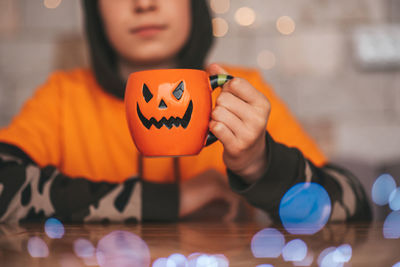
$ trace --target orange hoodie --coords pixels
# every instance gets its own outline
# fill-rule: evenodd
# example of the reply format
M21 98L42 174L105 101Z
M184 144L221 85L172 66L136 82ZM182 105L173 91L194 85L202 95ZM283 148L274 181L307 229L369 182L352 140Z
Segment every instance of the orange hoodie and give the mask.
M123 100L114 97L103 91L96 81L92 71L83 69L79 69L69 72L55 72L44 85L38 89L34 95L25 105L9 126L0 130L0 141L19 147L40 166L53 165L66 175L73 177L84 177L93 181L121 182L132 176L137 175L139 171L138 160L138 153L129 133L125 116L125 109ZM233 67L225 67L232 76L246 78L253 86L265 94L271 103L271 111L268 123L267 129L274 140L290 147L296 147L318 167L326 163L326 159L311 138L307 135L287 108L268 85L263 80L256 70ZM213 169L225 173L225 167L222 158L223 147L219 141L203 149L199 155L180 158L179 170L181 179L186 180L206 170ZM144 158L142 173L144 179L153 182L172 182L174 178L174 166L172 158ZM213 94L214 101L218 93Z

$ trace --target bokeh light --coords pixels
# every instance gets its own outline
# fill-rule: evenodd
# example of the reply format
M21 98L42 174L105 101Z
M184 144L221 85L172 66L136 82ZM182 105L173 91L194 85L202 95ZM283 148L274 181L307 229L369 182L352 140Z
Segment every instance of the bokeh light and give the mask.
M349 262L352 256L352 248L349 244L345 244L336 248L333 254L333 258L335 262Z
M257 62L260 68L267 70L268 70L272 69L275 65L276 63L276 59L275 54L268 50L264 50L260 52L257 57Z
M196 263L196 267L212 267L210 266L214 267L218 267L218 261L215 256L204 254L200 256L197 259Z
M343 266L343 262L339 262L335 261L334 256L336 249L335 247L330 247L322 251L318 259L318 265L321 267L339 267Z
M196 252L191 254L187 257L188 261L188 267L196 267L197 258L202 255L201 254L201 253Z
M146 267L150 265L150 252L148 247L144 241L138 236L132 233L125 231L114 231L103 237L99 242L97 246L96 253L98 263L101 267L122 266L135 266Z
M230 5L230 0L210 0L210 7L213 12L217 14L223 14L229 11Z
M325 249L320 253L320 254L317 260L318 266L321 266L322 261L328 254L332 253L332 257L333 255L333 253L336 249L336 247L329 247ZM332 260L333 262L333 259Z
M183 265L181 266L190 267L229 267L229 261L225 255L221 254L217 254L211 255L203 253L199 253L195 252L197 253L193 253L187 257L188 263L187 261L187 265Z
M397 211L400 210L400 187L399 187L392 191L392 192L389 196L389 206L393 211Z
M159 258L154 261L152 265L152 267L167 267L167 263L168 259L163 257L164 258ZM170 267L175 267L175 265L174 265Z
M171 266L182 267L186 267L188 264L188 262L185 256L181 254L177 253L170 255L167 260L167 267L173 267Z
M213 256L217 259L218 265L218 267L229 267L229 261L227 257L225 255L221 254L217 254Z
M314 183L299 183L292 187L283 197L280 203L279 213L283 225L288 232L292 234L314 234L324 227L330 217L331 209L331 201L329 196L325 189L321 185Z
M296 25L295 24L294 20L291 17L287 16L282 16L278 18L276 23L276 27L279 32L284 35L288 35L292 34L295 30Z
M65 232L63 224L57 219L55 218L50 218L48 219L47 219L44 226L47 236L53 239L58 239L62 238Z
M255 21L256 17L256 13L255 12L252 8L248 7L240 7L235 13L235 19L238 24L242 26L248 26L252 25Z
M251 243L251 249L254 257L259 258L275 258L279 257L285 244L285 240L283 235L277 230L273 228L266 228L256 233L253 237Z
M74 243L74 251L77 256L81 258L90 258L94 256L95 254L95 249L91 242L88 240L82 238L78 238Z
M346 244L345 244L336 248L334 247L330 247L322 251L319 257L318 258L318 265L321 267L339 267L344 266L344 263L349 262L352 256L352 249L350 245Z
M255 266L257 267L273 267L273 265L269 264L262 264L260 265Z
M216 37L221 37L225 36L228 32L229 28L227 21L221 18L214 18L212 19L213 35Z
M325 256L321 261L320 267L341 267L345 264L342 262L336 262L334 258L334 252L331 252Z
M400 262L397 263L392 266L393 267L400 267Z
M30 255L35 258L43 258L48 257L49 253L49 250L47 245L41 238L37 237L31 237L28 241L27 248Z
M383 234L385 238L390 239L396 239L400 238L400 211L392 211L387 217L384 222L383 229Z
M187 257L188 259L189 260L190 260L194 258L196 258L202 254L198 252L195 252L191 254Z
M287 243L284 247L282 251L282 256L285 261L301 261L306 257L307 253L307 245L302 240L298 239L294 239Z
M309 249L308 252L306 256L303 260L299 261L294 261L293 264L295 266L310 266L312 263L314 259L314 255Z
M61 4L62 0L44 0L44 2L43 3L46 8L53 9L57 8L60 4Z
M378 205L384 205L388 204L390 195L396 188L396 183L392 176L389 174L382 174L377 178L372 187L372 200Z

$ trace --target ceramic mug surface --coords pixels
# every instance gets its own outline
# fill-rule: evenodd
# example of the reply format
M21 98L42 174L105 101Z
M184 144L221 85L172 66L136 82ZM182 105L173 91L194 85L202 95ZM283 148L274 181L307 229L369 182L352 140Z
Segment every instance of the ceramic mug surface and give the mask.
M210 144L217 139L207 138L209 131L208 127L210 119L212 107L211 93L216 87L221 86L233 77L228 75L221 75L209 76L205 71L192 69L161 69L136 72L130 75L126 87L125 98L126 116L130 132L134 142L140 153L145 156L174 156L195 155L199 153L206 143Z

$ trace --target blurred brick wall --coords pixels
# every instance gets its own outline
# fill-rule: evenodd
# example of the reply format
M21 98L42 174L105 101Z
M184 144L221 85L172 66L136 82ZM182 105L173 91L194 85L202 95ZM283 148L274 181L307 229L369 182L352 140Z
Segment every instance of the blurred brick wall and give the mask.
M87 59L85 45L82 35L82 21L79 0L63 0L56 9L45 8L43 0L0 0L0 125L6 125L14 114L18 112L22 105L32 94L37 87L44 82L53 70L62 68L66 69L87 64ZM56 3L58 0L50 0L49 3Z
M224 37L218 38L208 60L257 67L257 56L265 48L275 55L276 63L272 69L261 70L264 77L275 89L308 131L317 141L330 158L354 158L376 164L400 158L400 70L372 72L364 72L355 65L352 48L352 34L355 28L361 25L377 25L399 21L400 5L398 0L300 0L292 1L270 0L231 0L229 12L216 15L228 21L229 31ZM54 69L66 69L89 64L83 35L80 0L63 0L56 9L45 8L43 0L0 0L0 126L6 125L24 102ZM242 6L248 6L256 10L256 19L253 25L247 27L238 25L234 18L235 11ZM284 15L290 16L296 22L296 28L293 34L285 36L278 32L275 26L277 18Z
M324 151L332 158L356 158L369 163L379 164L388 160L400 159L400 70L365 72L358 68L354 61L352 41L354 31L358 26L371 25L379 25L396 21L400 15L400 1L370 0L303 0L291 1L269 0L231 0L231 9L226 13L217 16L228 20L230 28L227 34L219 40L213 51L211 60L220 60L253 67L257 67L257 57L261 50L267 49L275 55L276 63L271 70L261 70L265 79L269 82L286 102L308 131L319 143ZM234 19L235 11L241 6L247 6L256 10L256 22L248 27L239 26ZM275 25L278 18L285 15L289 16L296 22L296 28L293 34L286 36L278 32Z

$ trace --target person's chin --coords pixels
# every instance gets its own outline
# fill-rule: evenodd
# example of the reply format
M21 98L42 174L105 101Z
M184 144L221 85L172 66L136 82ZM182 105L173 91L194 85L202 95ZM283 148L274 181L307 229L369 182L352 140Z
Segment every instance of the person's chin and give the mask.
M138 55L131 57L132 62L138 63L142 65L149 65L160 64L164 64L170 61L170 57L166 55L158 53L156 52L158 51L153 51L149 53L141 53Z
M133 59L131 59L131 62L134 62L135 65L150 66L161 65L168 61L168 59L161 57L137 57Z

